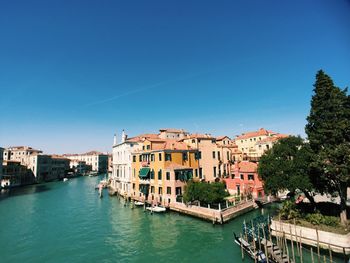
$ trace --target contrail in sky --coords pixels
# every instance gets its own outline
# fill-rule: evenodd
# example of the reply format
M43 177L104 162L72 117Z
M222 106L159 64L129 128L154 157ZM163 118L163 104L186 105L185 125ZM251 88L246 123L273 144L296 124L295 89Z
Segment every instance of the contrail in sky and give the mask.
M105 99L92 102L84 106L90 106L100 104L118 99L124 97L140 92L146 90L159 87L167 84L179 81L190 79L201 75L204 74L203 72L201 73L193 74L185 77L181 77L174 79L161 82L153 84L142 86L138 88L131 90L130 90L127 92L116 95ZM208 73L210 72L205 72Z

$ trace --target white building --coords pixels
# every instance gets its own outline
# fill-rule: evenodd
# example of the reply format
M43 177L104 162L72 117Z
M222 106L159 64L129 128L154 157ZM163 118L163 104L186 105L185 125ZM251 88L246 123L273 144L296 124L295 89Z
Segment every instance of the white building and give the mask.
M95 171L101 173L107 173L108 169L108 155L97 151L92 151L82 154L68 154L62 155L65 157L71 160L76 161L83 161L87 164L86 165L91 167L91 169L89 170Z
M2 168L3 164L3 156L4 148L0 147L0 179L1 181L1 177L3 173L3 166Z
M115 190L120 194L130 196L131 190L131 175L132 177L131 169L132 159L131 154L138 148L138 144L141 139L140 137L135 137L128 139L127 136L123 130L120 142L118 144L116 136L114 134L113 153L112 162L113 166L111 178L111 187Z

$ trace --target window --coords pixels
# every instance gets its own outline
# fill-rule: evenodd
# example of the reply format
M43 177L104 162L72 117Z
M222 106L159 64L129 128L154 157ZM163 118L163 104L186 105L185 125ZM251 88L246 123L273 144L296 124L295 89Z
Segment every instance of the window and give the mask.
M170 195L171 195L171 187L167 187L167 194Z
M203 168L199 168L199 178L202 179L203 178L202 169Z
M159 195L162 195L163 191L162 193L162 187L159 187L158 192Z
M217 141L214 139L212 139L212 143L215 143Z
M242 180L244 180L244 174L240 174L241 181Z
M150 172L150 179L154 179L154 171L153 168Z
M133 162L136 162L136 156L133 156Z
M181 187L176 187L176 195L182 195L182 191Z
M216 167L213 167L213 172L215 178L216 176Z
M142 150L145 150L145 146L142 146Z
M162 171L161 168L158 172L158 180L162 180Z
M154 186L151 186L151 193L154 193L155 189L154 190Z
M166 172L166 180L170 180L170 172Z
M248 174L248 180L254 180L254 174Z
M133 183L132 188L133 189L135 189L135 183Z
M150 145L147 145L147 150L150 150Z
M198 169L195 169L195 177L198 177Z
M196 140L192 139L192 143L195 143L195 141Z
M155 161L155 158L154 154L151 154L151 160L152 162Z
M186 161L188 160L188 157L187 152L184 152L183 155L183 160Z
M212 153L213 159L217 158L215 156L216 154L214 150Z
M159 159L159 161L162 161L162 154L160 152L158 157Z
M200 141L202 140L198 139L198 143L202 142Z
M218 161L219 160L221 159L219 150L217 153L218 157Z
M197 160L201 159L201 152L199 151L195 153L195 159Z
M139 155L139 162L142 162L142 155Z
M230 152L227 151L227 160L230 160Z
M266 145L266 149L269 150L269 145Z
M171 161L171 154L170 153L166 153L165 156L165 161Z

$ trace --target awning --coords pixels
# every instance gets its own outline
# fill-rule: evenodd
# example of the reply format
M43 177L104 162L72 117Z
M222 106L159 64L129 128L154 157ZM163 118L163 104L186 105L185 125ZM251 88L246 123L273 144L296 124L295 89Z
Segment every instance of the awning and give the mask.
M148 177L150 171L150 168L146 167L142 168L141 168L139 172L139 176L141 179L145 178L149 178Z

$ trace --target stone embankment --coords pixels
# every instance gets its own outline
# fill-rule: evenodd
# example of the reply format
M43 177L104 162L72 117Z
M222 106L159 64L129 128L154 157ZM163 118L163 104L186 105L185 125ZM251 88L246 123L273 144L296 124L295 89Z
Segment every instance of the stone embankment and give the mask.
M240 215L252 210L256 207L254 201L248 201L223 209L215 209L204 207L191 205L187 205L183 203L178 202L170 204L170 210L189 215L210 221L214 223L218 223L222 224Z

